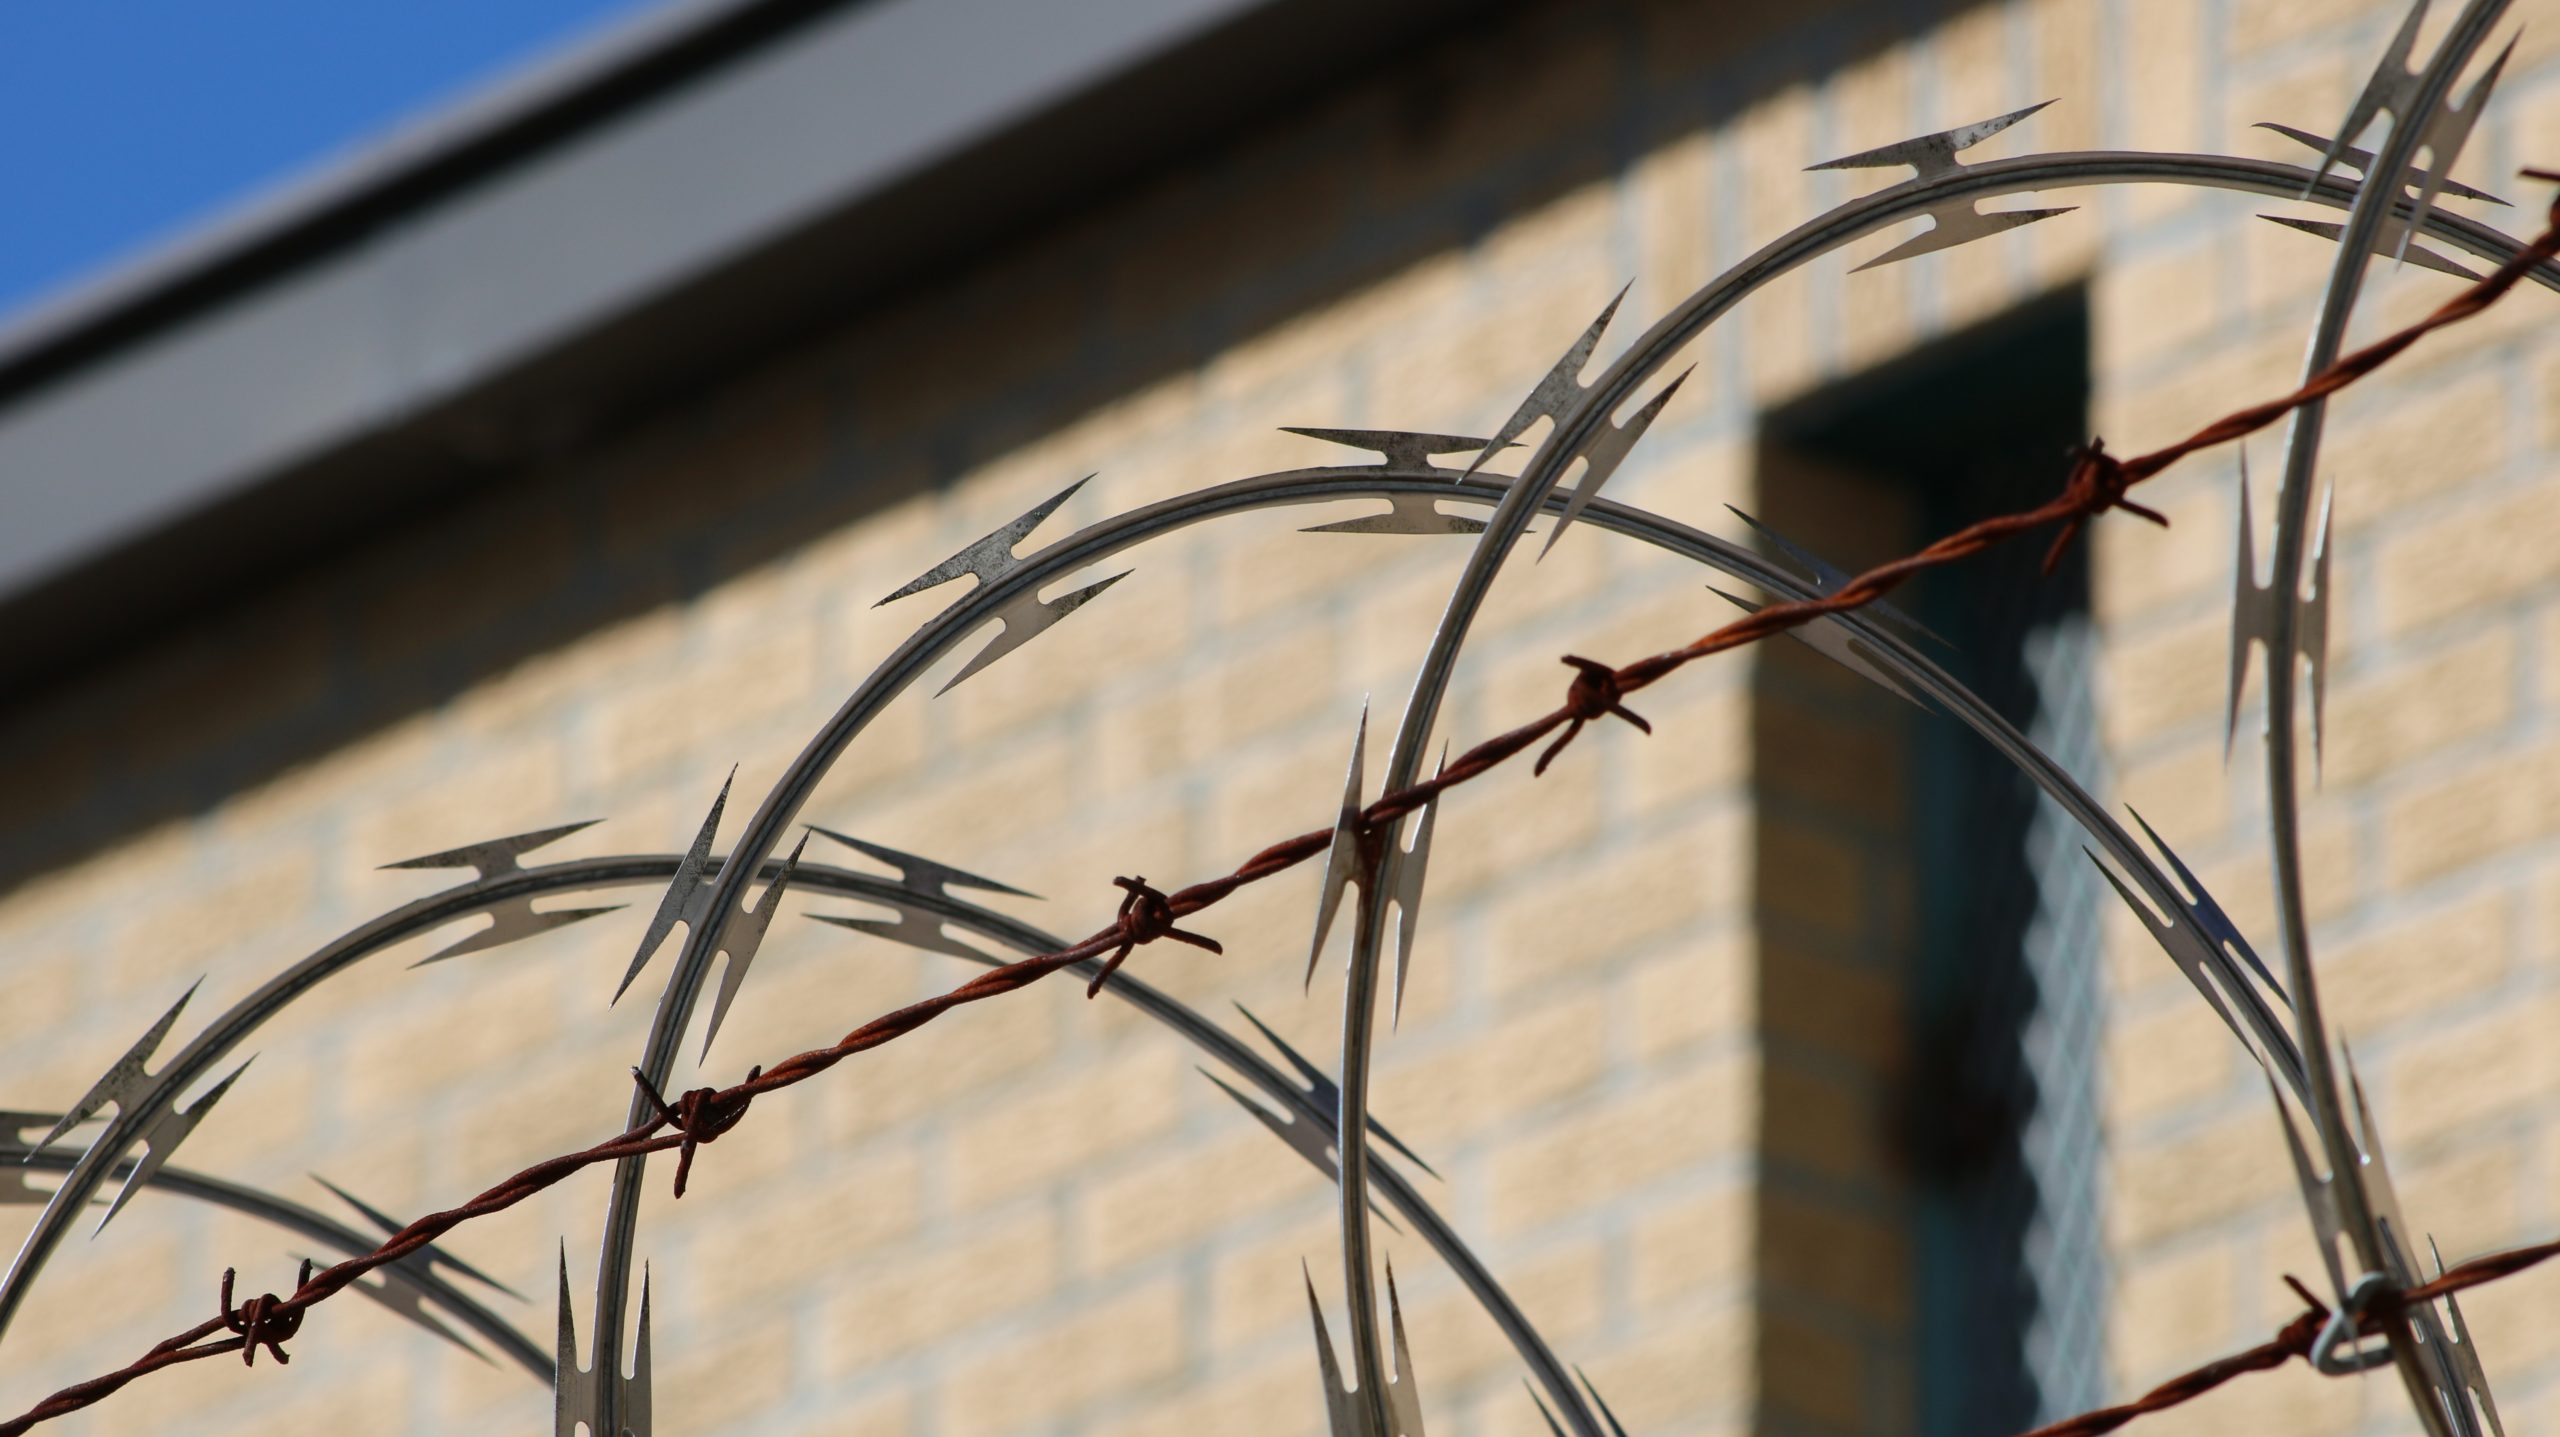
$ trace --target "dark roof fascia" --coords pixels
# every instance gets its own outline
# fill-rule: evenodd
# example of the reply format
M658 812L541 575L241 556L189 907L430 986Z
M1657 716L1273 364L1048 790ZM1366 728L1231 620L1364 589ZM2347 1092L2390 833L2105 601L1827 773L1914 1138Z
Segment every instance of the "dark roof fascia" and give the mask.
M182 613L255 585L364 525L461 492L845 316L966 249L1072 206L1385 58L1482 0L703 0L609 39L0 335L0 693L20 698Z

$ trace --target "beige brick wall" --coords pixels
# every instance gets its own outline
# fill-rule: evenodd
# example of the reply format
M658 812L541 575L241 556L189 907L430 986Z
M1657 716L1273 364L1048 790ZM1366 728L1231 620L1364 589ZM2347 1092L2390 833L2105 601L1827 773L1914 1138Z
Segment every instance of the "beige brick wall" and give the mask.
M430 885L378 864L492 835L608 815L561 854L680 849L731 764L750 796L936 600L872 600L1080 474L1099 471L1050 532L1208 483L1333 456L1280 423L1483 430L1632 274L1625 333L1770 235L1884 177L1802 172L1827 156L2063 95L2003 150L2085 144L2287 152L2251 120L2330 125L2387 33L2392 5L2281 0L2005 0L1973 6L1623 4L1529 7L1191 170L1160 178L658 422L194 625L7 719L8 808L0 816L0 1100L22 1108L67 1102L199 973L198 1020L301 953ZM1453 797L1442 820L1415 988L1382 1058L1377 1110L1446 1176L1425 1190L1640 1434L1898 1430L1767 1294L1789 1285L1875 1309L1858 1362L1889 1371L1904 1314L1842 1259L1899 1242L1766 1201L1758 1179L1823 1132L1762 1039L1803 1016L1797 955L1763 939L1774 752L1748 656L1695 669L1644 696L1656 737L1603 726L1539 782L1509 771ZM1339 1298L1324 1185L1189 1070L1191 1053L1125 1009L1054 984L962 1014L775 1100L699 1161L688 1199L647 1208L662 1434L1314 1433L1321 1425L1296 1264ZM2560 999L2560 855L2548 819L2560 729L2560 595L2551 564L2560 371L2547 294L2525 294L2337 407L2339 586L2326 782L2305 814L2319 942L2416 1218L2455 1252L2560 1231L2560 1073L2541 1038ZM1195 877L1324 818L1363 695L1393 713L1464 541L1304 536L1309 510L1212 523L1147 547L1114 591L945 699L905 698L850 751L807 816L1049 895L1024 915L1078 933L1108 914L1114 873ZM1853 277L1838 257L1773 287L1697 346L1700 369L1610 492L1726 533L1722 502L1751 502L1757 409L2063 283L2092 284L2100 431L2140 448L2291 377L2326 254L2234 197L2162 189L2075 195L2081 213L1945 256ZM354 971L259 1034L257 1063L179 1160L325 1204L305 1170L412 1213L618 1125L646 1004L605 1005L644 920L634 912L413 973L422 943ZM2136 929L2110 914L2107 1052L2113 1382L2130 1387L2273 1327L2311 1256L2260 1082ZM2159 481L2174 529L2101 525L2095 568L2114 797L2136 802L2271 953L2256 757L2221 758L2220 679L2235 485L2220 457ZM548 1396L352 1302L315 1317L283 1374L207 1364L138 1387L64 1432L545 1431ZM292 1263L274 1234L185 1205L144 1198L98 1241L72 1243L9 1340L0 1403L13 1408L201 1314L225 1265L280 1287ZM1561 651L1633 657L1722 617L1687 568L1589 532L1504 579L1461 672L1447 730L1464 742L1555 701ZM804 921L789 904L705 1071L720 1080L958 980L955 965ZM1314 876L1296 873L1204 918L1227 955L1150 949L1137 968L1214 1016L1241 999L1319 1063L1333 1053L1339 961L1298 991ZM1434 1432L1537 1431L1501 1339L1411 1240L1392 1236ZM604 1188L590 1177L471 1229L453 1247L535 1299L509 1311L546 1343L560 1243L584 1304ZM2394 1393L2292 1373L2257 1379L2157 1431L2397 1431ZM2472 1305L2515 1432L2560 1424L2552 1279L2522 1280ZM2494 188L2560 131L2559 14L2528 0L2526 41L2465 172ZM2444 279L2377 272L2367 329L2435 302ZM1873 1144L1854 1108L1832 1136Z

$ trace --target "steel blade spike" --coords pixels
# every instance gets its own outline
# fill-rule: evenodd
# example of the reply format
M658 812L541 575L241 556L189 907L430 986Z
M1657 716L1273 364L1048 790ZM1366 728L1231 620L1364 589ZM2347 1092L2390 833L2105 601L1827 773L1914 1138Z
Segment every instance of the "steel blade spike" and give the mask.
M2372 182L2373 157L2350 144L2386 111L2400 127L2413 127L2415 139L2406 151L2413 163L2400 174L2389 177L2396 193L2410 181L2418 185L2405 220L2387 216L2374 235L2375 247L2390 244L2396 257L2404 257L2417 228L2423 226L2439 195L2448 192L2449 177L2515 47L2512 39L2459 102L2440 103L2431 113L2423 112L2422 75L2410 66L2416 40L2429 0L2415 0L2333 138L2326 143L2313 182L2349 159ZM2318 138L2271 124L2269 128L2311 144ZM2416 169L2413 160L2422 149L2430 156L2427 169Z
M1420 905L1440 800L1436 795L1414 814L1414 830L1410 845L1388 844L1381 886L1394 902L1397 912L1397 950L1392 982L1391 1028L1400 1027L1401 1010L1414 947L1418 937ZM1445 772L1449 749L1446 742L1434 776Z
M2455 1295L2448 1293L2441 1299L2449 1320L2450 1333L2449 1356L2471 1398L2477 1402L2477 1416L2484 1421L2493 1437L2505 1437L2505 1431L2477 1349ZM2439 1278L2447 1269L2434 1238L2431 1234L2427 1242Z
M932 860L855 838L818 825L809 825L810 831L873 858L898 872L900 888L924 901L906 904L885 896L871 898L897 915L893 921L847 915L811 914L815 920L925 951L982 962L987 955L947 933L943 920L925 904L952 900L951 888L972 888L1011 896L1036 897L1026 891Z
M1694 370L1694 366L1676 376L1622 424L1604 423L1583 451L1581 473L1570 499L1550 530L1538 557L1544 558L1622 464L1629 453Z
M143 1145L143 1155L133 1161L125 1181L111 1199L92 1231L93 1239L165 1165L186 1137L190 1135L253 1062L255 1058L245 1059L185 1108L173 1107L143 1129L137 1140Z
M1319 906L1303 986L1310 988L1316 967L1345 890L1357 884L1366 896L1373 891L1378 845L1361 820L1366 731L1368 704L1364 699L1338 816L1320 885Z
M101 1108L113 1103L120 1112L129 1109L155 1080L145 1067L203 981L199 977L159 1019L97 1080L83 1096L65 1110L53 1127L38 1140L38 1146L49 1145L78 1125L94 1116Z
M1017 546L1094 477L1088 474L994 531L966 547L875 603L876 608L965 576L975 576L981 588L993 584L1026 562L1016 553Z
M1290 1044L1242 1004L1237 1003L1238 1011L1301 1077L1316 1108L1329 1113L1338 1107L1339 1090L1331 1076L1306 1059ZM1435 1179L1442 1177L1432 1166L1373 1116L1369 1121L1368 1131L1386 1143L1398 1154Z
M1811 171L1909 166L1916 181L1932 180L1964 167L1957 154L2019 123L2056 101L2049 100L1994 118L1882 146L1809 166ZM1931 227L1853 268L1857 272L1954 247L2072 211L2075 206L1983 213L1972 199L1958 199L1930 206L1925 213Z
M619 909L621 905L549 911L535 911L530 895L502 901L483 910L491 921L488 927L475 931L411 965L415 968L506 945ZM380 866L384 871L470 868L481 882L521 870L522 855L593 826L599 820L588 820L472 844Z
M1391 1260L1383 1262L1387 1284L1394 1367L1388 1394L1391 1413L1399 1428L1396 1437L1426 1437L1419 1396Z
M1494 442L1486 438L1406 431L1294 426L1280 426L1281 431L1380 455L1381 461L1375 468L1403 470L1444 468L1435 462L1437 455L1486 452Z
M804 833L771 882L767 884L753 907L742 911L725 927L720 945L726 961L707 1024L700 1057L706 1056L743 984L804 853L809 837Z
M1302 1259L1302 1275L1305 1285L1319 1362L1319 1375L1325 1401L1329 1437L1383 1437L1373 1431L1362 1405L1354 1401L1345 1387L1342 1374L1312 1281L1311 1270Z
M711 850L737 771L733 766L679 865L626 972L611 999L616 1004L679 923L696 932L706 918L713 888L707 877Z
M1875 654L1840 618L1823 617L1784 630L1787 637L1923 711L1933 708L1930 702L1886 669ZM1749 614L1766 607L1709 584L1707 590Z
M619 1437L651 1437L651 1304L649 1272L645 1266L633 1350L632 1374L623 1377L618 1354L595 1353L592 1362L581 1362L575 1331L574 1304L569 1287L564 1243L560 1254L557 1371L555 1390L555 1437L602 1437L605 1386L613 1387L613 1408L619 1415Z
M2239 507L2226 717L2226 760L2235 741L2237 720L2253 645L2270 653L2270 666L2280 631L2275 610L2289 598L2272 582L2259 581L2248 465L2244 448L2241 459ZM2323 498L2314 544L2310 594L2292 598L2293 616L2290 626L2293 660L2308 667L2315 769L2319 766L2324 746L2333 505L2334 491Z
M1338 1167L1334 1159L1330 1131L1290 1115L1275 1113L1208 1069L1194 1066L1196 1070L1330 1182L1338 1181ZM1404 1229L1384 1206L1373 1199L1370 1211L1393 1230L1402 1233Z
M2299 128L2276 122L2258 122L2255 127L2273 132L2324 155L2334 153L2336 157L2331 163L2351 169L2361 177L2368 175L2374 162L2373 152L2362 148L2337 145L2330 139ZM2512 203L2497 195L2441 176L2434 170L2420 170L2413 167L2408 171L2411 177L2436 177L2441 194L2511 208Z
M1597 344L1632 285L1622 287L1551 369L1533 387L1530 393L1463 471L1464 476L1473 476L1495 453L1509 447L1541 418L1559 422L1587 393L1580 377L1595 352Z
M1828 596L1836 593L1854 577L1847 571L1748 512L1728 503L1723 507L1753 531L1757 549L1793 571L1817 595ZM1948 650L1954 646L1914 618L1886 597L1869 602L1859 612L1861 618L1915 645L1926 642Z

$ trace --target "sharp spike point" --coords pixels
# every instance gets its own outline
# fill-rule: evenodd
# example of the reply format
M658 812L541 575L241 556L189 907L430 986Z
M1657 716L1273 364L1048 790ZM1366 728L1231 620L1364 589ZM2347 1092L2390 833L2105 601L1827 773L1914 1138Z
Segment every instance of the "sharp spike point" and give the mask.
M522 855L595 825L602 820L587 820L471 844L431 854L381 865L383 871L407 869L474 868L480 880L518 870Z
M2255 555L2253 505L2245 444L2239 453L2239 487L2235 573L2230 634L2226 726L2226 765L2235 743L2237 722L2246 681L2252 642L2257 640L2263 626L2259 611L2259 596L2265 591L2258 581Z
M1281 431L1380 455L1382 462L1374 467L1392 469L1433 469L1442 467L1432 462L1437 455L1483 452L1491 441L1484 438L1408 431L1292 426L1280 426Z
M1728 503L1724 507L1754 532L1757 550L1789 570L1816 595L1832 594L1853 577L1846 571L1738 507ZM1951 650L1949 642L1888 600L1880 599L1865 606L1862 613L1896 635L1916 644L1925 641Z
M1401 1430L1400 1437L1426 1437L1416 1383L1391 1260L1384 1263L1388 1296L1394 1370L1389 1383L1388 1397L1391 1415Z
M1577 1365L1574 1370L1585 1392L1602 1417L1608 1424L1614 1437L1627 1437L1626 1428L1616 1416L1585 1369Z
M1556 420L1585 392L1580 377L1595 352L1599 341L1632 286L1628 281L1552 368L1534 385L1529 395L1467 466L1463 475L1472 476L1492 455L1511 445L1541 418Z
M2395 219L2384 222L2383 242L2390 245L2397 236L2397 252L2401 260L2427 270L2470 281L2478 281L2482 276L2476 271L2434 250L2410 242L2407 224ZM2345 226L2336 222L2261 213L2260 218L2284 227L2336 242L2342 238Z
M189 985L176 1002L62 1115L36 1144L39 1148L51 1144L111 1103L123 1114L154 1085L154 1076L147 1071L147 1065L203 981L201 975Z
M993 616L1002 630L964 664L960 671L936 690L939 697L1056 625L1062 619L1133 573L1126 570L1046 602L1031 593L1022 594Z
M1823 618L1785 630L1787 637L1924 711L1933 707L1930 701L1876 659L1873 652L1846 624L1834 618ZM1765 607L1710 584L1708 590L1747 613Z
M870 842L817 825L807 825L809 831L861 853L898 871L903 886L922 895L946 897L950 888L969 888L1027 898L1039 898L1037 894L933 860Z
M1366 889L1373 876L1364 849L1364 836L1360 820L1368 701L1364 698L1340 808L1320 888L1319 907L1303 985L1309 987L1344 890L1355 883Z
M94 1239L155 1176L255 1060L254 1055L239 1064L185 1108L172 1108L157 1118L139 1136L144 1152L133 1162L124 1181L90 1233Z
M700 1058L705 1058L744 982L807 846L809 835L804 831L796 846L751 909L740 912L723 929L721 948L727 959L706 1027Z
M704 879L709 857L737 771L734 764L671 881L634 956L610 1001L617 1004L676 925L683 922L689 929L703 921L711 889Z
M1339 1089L1330 1076L1308 1060L1247 1008L1238 1002L1237 1009L1261 1034L1267 1043L1301 1076L1318 1111L1330 1113L1338 1109ZM1373 1115L1368 1121L1368 1131L1433 1179L1442 1179L1439 1173Z
M1391 1029L1400 1027L1401 1010L1418 929L1418 917L1432 839L1440 803L1436 797L1415 814L1413 836L1409 847L1390 846L1385 886L1392 895L1397 909L1398 935L1391 1010ZM1449 750L1446 741L1434 776L1445 772Z
M1427 494L1396 493L1385 496L1389 507L1387 513L1366 515L1302 528L1299 532L1316 533L1414 535L1427 536L1482 533L1486 526L1483 520L1440 512L1435 499Z
M991 584L1024 561L1015 553L1017 546L1093 477L1090 473L1008 523L966 547L876 603L875 608L967 575L975 575L982 585Z
M1570 499L1549 533L1539 556L1542 560L1624 461L1628 453L1694 371L1694 366L1675 377L1622 425L1606 425L1582 453L1583 471Z

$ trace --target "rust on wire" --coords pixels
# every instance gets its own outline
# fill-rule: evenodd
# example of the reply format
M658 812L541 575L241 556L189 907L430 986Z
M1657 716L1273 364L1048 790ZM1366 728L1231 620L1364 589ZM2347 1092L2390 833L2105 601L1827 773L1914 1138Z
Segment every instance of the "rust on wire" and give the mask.
M253 1366L257 1350L263 1345L280 1366L291 1361L281 1344L297 1334L304 1310L287 1306L274 1292L263 1293L234 1308L233 1297L236 1269L226 1269L221 1280L220 1300L223 1311L222 1324L239 1336L243 1366ZM308 1283L315 1266L312 1259L303 1259L296 1288Z
M269 1294L173 1335L125 1367L65 1388L0 1426L4 1437L92 1405L152 1371L264 1344L277 1358L305 1312L373 1271L417 1252L463 1223L516 1205L588 1166L707 1143L737 1125L753 1097L811 1079L849 1057L887 1043L959 1007L1017 990L1062 969L1110 953L1114 968L1136 947L1166 936L1217 952L1216 942L1174 929L1174 922L1326 851L1334 834L1328 827L1273 844L1225 875L1161 895L1138 879L1118 880L1127 894L1115 923L1071 947L993 968L952 990L873 1019L830 1046L796 1054L728 1089L691 1090L674 1106L651 1092L656 1115L612 1139L532 1165L461 1206L417 1218L374 1249L309 1275L285 1298ZM2414 323L2342 357L2285 395L2233 412L2163 449L2117 461L2095 441L2078 451L2064 491L2038 508L1979 521L1912 554L1869 569L1814 599L1767 604L1685 645L1620 667L1567 658L1578 672L1564 706L1469 749L1430 778L1380 796L1357 815L1364 830L1390 823L1516 756L1561 727L1568 739L1585 723L1614 713L1643 726L1622 699L1699 659L1873 604L1919 573L1951 565L2031 531L2062 524L2047 564L2093 520L2116 507L2165 523L2161 516L2125 501L2126 491L2196 452L2247 436L2375 371L2427 335L2485 311L2539 265L2560 255L2560 198L2555 198L2541 233L2499 269ZM2309 1352L2329 1314L2318 1302L2268 1343L2197 1369L2137 1400L2040 1429L2028 1437L2086 1437L2188 1400L2248 1372L2268 1370ZM2560 1254L2560 1241L2472 1259L2417 1287L2378 1293L2359 1326L2370 1332L2415 1304L2517 1273ZM2528 169L2527 177L2560 182L2560 173Z
M686 1190L690 1169L697 1147L711 1143L737 1125L744 1117L753 1094L733 1096L708 1087L689 1090L671 1106L637 1066L631 1069L632 1077L657 1113L660 1122L682 1134L672 1196L681 1200ZM752 1083L763 1072L760 1065L749 1070L747 1082Z
M1216 954L1224 953L1219 941L1174 926L1176 914L1168 896L1148 884L1143 876L1113 878L1114 885L1126 891L1117 915L1118 945L1088 984L1087 999L1098 996L1110 977L1137 947L1167 938Z

